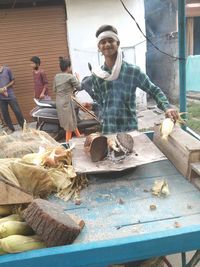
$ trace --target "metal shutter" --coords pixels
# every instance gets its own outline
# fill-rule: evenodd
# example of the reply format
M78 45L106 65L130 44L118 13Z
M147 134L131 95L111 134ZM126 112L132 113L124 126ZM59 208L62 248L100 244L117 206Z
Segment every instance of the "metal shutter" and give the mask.
M32 70L30 66L30 58L35 55L39 56L41 59L41 66L45 71L47 75L49 83L49 88L52 96L52 82L55 75L59 70L58 59L59 56L69 56L67 41L66 18L64 5L58 6L47 6L43 7L21 8L0 10L0 60L0 65L6 64L10 67L14 74L15 78L15 83L14 90L23 113L27 121L31 120L29 113L34 106L33 97L33 85ZM13 123L17 123L15 117L11 111Z

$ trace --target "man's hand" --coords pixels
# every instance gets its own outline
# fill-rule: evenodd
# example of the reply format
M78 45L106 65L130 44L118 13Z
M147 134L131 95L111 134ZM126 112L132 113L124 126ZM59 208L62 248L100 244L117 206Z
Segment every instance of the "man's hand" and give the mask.
M83 106L89 110L92 110L93 104L92 103L84 102L86 103L82 103L82 107Z
M44 99L45 96L44 93L41 93L39 97L39 99Z
M171 118L174 122L174 123L179 119L179 115L177 110L173 109L167 109L165 112L166 119L167 118Z
M7 88L8 87L2 87L4 88L0 88L0 94L1 92L4 96L8 97Z

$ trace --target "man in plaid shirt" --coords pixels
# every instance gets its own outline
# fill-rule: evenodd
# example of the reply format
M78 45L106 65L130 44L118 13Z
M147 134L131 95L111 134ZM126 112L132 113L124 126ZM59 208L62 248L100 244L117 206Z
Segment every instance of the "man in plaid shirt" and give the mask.
M100 68L92 71L93 96L100 108L103 122L102 131L104 134L130 131L138 128L136 112L136 88L138 87L153 97L159 108L165 112L166 117L170 117L175 121L178 119L178 114L176 110L172 109L165 95L160 88L153 84L145 73L143 73L139 67L133 65L123 61L120 46L119 48L120 42L118 37L116 28L110 25L103 25L96 32L98 47L105 59L105 64Z

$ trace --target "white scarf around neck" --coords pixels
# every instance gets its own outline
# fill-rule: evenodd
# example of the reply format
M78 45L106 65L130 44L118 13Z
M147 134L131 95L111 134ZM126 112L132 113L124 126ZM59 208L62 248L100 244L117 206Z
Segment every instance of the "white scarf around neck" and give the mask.
M99 67L92 72L98 77L107 81L112 81L117 79L119 75L121 69L122 61L122 52L120 48L120 47L118 48L117 57L115 63L112 69L111 74L106 71L102 70L101 67ZM98 36L97 41L98 43L102 40L106 38L112 38L117 41L119 41L118 35L111 31L106 31L104 32L103 32Z

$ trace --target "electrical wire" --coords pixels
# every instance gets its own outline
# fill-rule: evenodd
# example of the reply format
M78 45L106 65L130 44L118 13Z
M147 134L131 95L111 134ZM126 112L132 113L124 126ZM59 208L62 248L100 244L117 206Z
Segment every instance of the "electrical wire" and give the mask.
M149 43L157 50L161 53L170 57L177 60L177 59L180 60L185 60L185 58L177 57L167 53L163 51L152 42L144 33L134 17L133 16L125 5L123 1L121 0L120 1L126 11L134 21L137 27L142 34Z

